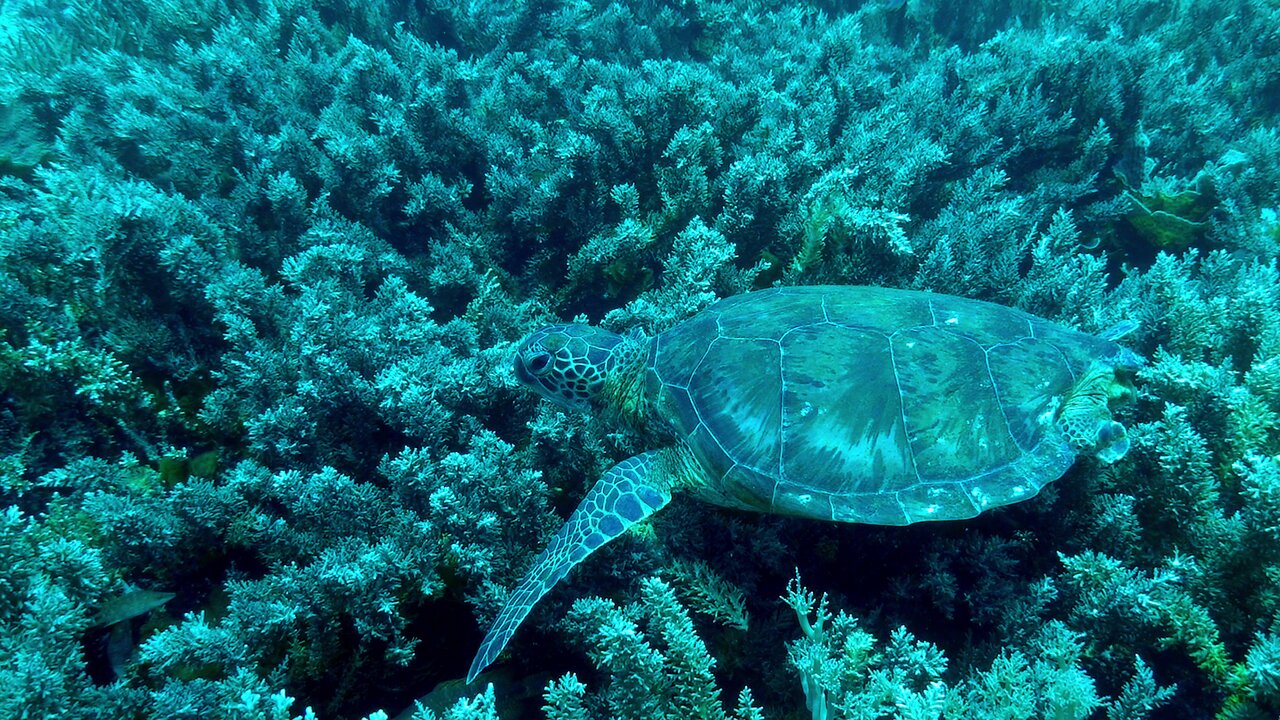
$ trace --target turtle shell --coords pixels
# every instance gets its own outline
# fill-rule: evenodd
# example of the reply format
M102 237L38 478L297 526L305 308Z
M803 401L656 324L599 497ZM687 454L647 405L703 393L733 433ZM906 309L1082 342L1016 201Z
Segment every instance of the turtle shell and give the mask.
M901 525L919 521L969 518L989 508L1027 499L1066 472L1077 454L1054 425L1056 411L1075 382L1096 363L1118 367L1136 366L1137 357L1118 345L1000 305L932 293L869 287L799 287L766 290L728 298L653 339L649 352L649 389L658 412L687 444L706 477L692 492L706 500L726 506L838 521Z

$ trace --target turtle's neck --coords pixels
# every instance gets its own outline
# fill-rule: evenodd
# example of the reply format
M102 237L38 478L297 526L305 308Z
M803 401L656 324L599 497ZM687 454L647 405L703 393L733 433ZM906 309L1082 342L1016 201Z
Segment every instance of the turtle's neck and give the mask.
M632 333L625 336L623 342L613 349L609 370L606 374L602 411L611 415L629 428L643 433L649 423L650 401L647 392L646 374L651 339L639 333Z

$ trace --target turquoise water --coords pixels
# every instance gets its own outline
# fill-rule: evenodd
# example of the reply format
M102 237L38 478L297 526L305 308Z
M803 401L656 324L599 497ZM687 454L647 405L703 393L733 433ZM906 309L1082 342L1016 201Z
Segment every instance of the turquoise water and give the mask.
M1280 9L1276 2L774 2L767 0L404 2L5 0L0 5L0 507L0 718L670 718L1276 718L1280 712ZM770 448L759 396L710 388L706 406L657 404L624 356L585 355L572 386L593 413L545 401L522 385L554 357L521 342L539 327L566 322L602 326L631 353L720 299L774 286L874 285L989 301L1095 336L1111 337L1144 363L1114 384L1084 380L1099 368L1018 359L1026 406L991 394L1003 422L1056 424L1065 408L1108 452L1074 440L1075 463L1034 497L966 519L894 527L814 519L796 494L754 513L741 475L708 480L704 465ZM597 549L573 568L547 566L547 592L473 685L463 683L488 630L540 553L609 468L649 450L669 504L638 523L636 506L609 498L579 545ZM847 411L872 397L916 397L869 352L841 360L833 343L809 386L845 399L821 439L887 437L906 410ZM975 362L918 379L941 392L922 408L962 430L931 450L956 474L995 443L993 417L954 388L983 378ZM768 377L771 360L719 352L721 378ZM833 478L816 464L806 487L825 489ZM928 342L908 369L937 366ZM733 414L728 429L699 412Z

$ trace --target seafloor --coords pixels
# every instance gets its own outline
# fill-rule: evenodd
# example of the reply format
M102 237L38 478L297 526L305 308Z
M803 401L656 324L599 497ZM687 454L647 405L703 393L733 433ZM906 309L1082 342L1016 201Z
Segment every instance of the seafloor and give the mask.
M386 718L1076 720L1272 720L1280 715L1280 9L1276 0L1030 1L512 0L0 0L0 508L0 719ZM517 342L544 323L583 320L620 333L660 333L722 298L756 288L815 284L880 285L991 300L1094 334L1134 324L1120 342L1142 358L1134 401L1116 411L1132 446L1115 464L1084 455L1034 499L961 521L894 527L834 523L718 508L683 497L589 557L540 602L487 674L469 688L459 681L511 589L598 476L653 441L597 417L565 411L519 386L511 365Z

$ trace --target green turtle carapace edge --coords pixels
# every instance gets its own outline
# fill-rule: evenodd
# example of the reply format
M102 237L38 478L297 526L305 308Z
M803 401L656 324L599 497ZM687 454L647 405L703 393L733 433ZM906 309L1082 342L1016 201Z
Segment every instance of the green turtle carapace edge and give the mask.
M653 441L652 449L618 463L597 482L509 596L482 643L468 674L468 682L494 661L536 602L582 560L681 492L721 506L831 521L892 525L971 518L988 509L1025 500L1064 474L1081 452L1114 463L1129 449L1125 428L1112 418L1111 408L1133 397L1129 379L1142 360L1110 339L1085 334L1008 307L947 295L872 287L832 286L777 288L727 298L655 337L624 336L586 325L555 325L533 332L516 350L515 371L521 382L563 407L603 414Z

